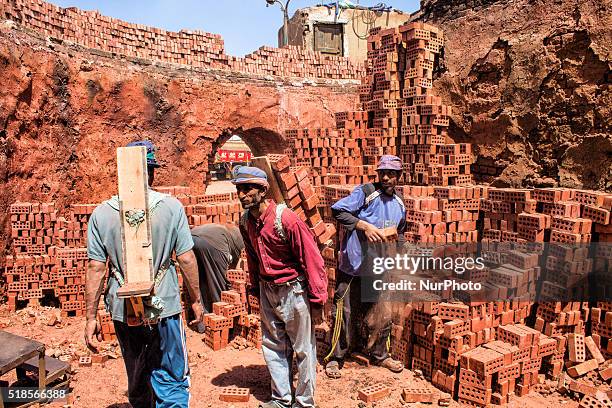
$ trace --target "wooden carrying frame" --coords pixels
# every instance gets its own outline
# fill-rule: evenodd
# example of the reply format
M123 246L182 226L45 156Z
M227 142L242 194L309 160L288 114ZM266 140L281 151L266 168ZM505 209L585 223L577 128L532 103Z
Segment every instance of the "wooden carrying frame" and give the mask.
M262 170L266 173L269 185L268 196L272 198L277 204L284 203L285 201L283 197L282 193L275 175L271 167L270 162L267 156L261 156L252 158L251 162L253 166L258 168Z
M117 149L118 183L118 191L120 208L123 261L124 283L117 291L117 297L129 300L128 308L128 324L134 325L141 324L144 313L143 297L150 296L154 285L154 274L150 217L148 205L148 175L146 159L146 148L142 146L122 147ZM135 218L139 222L134 222Z

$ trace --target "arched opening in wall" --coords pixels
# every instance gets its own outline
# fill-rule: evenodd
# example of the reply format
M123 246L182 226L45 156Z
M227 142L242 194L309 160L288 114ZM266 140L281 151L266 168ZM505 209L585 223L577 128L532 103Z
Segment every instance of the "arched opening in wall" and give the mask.
M231 184L232 170L239 165L250 165L251 158L274 153L282 153L286 147L286 142L279 133L263 128L254 128L248 129L238 128L225 130L213 143L211 153L208 158L209 168L206 183L206 192L210 194L235 191L235 187Z

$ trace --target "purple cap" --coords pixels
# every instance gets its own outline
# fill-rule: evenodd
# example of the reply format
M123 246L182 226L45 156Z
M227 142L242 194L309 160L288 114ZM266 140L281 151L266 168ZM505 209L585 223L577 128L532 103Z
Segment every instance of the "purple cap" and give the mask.
M400 158L396 156L392 155L383 155L380 160L378 166L376 170L389 170L402 171L402 163Z

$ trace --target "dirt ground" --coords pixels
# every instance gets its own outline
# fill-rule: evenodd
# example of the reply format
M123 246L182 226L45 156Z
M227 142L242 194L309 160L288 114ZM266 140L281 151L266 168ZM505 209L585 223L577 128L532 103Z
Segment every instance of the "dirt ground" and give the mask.
M45 343L48 351L68 353L73 356L72 366L75 373L72 381L73 407L129 408L126 395L127 381L122 359L109 360L104 366L78 367L78 357L86 353L83 340L84 318L63 318L53 326L48 326L46 315L59 313L56 309L39 310L30 308L16 313L9 312L6 306L0 306L0 328ZM191 373L192 407L257 407L259 402L267 400L270 395L270 379L261 352L255 349L236 350L230 347L215 353L203 344L202 335L188 330L188 344ZM358 390L371 384L382 383L391 386L393 391L390 397L378 402L374 406L378 408L402 407L399 396L403 387L433 387L429 384L415 377L409 369L399 374L393 374L384 369L360 366L350 362L343 371L343 378L339 380L329 380L319 366L317 384L317 403L320 408L332 408L367 407L357 399ZM576 403L555 394L545 397L533 392L529 396L517 399L507 406L514 408L525 407L535 408L554 407L577 407ZM251 398L248 403L226 403L219 400L221 388L229 386L250 388ZM454 401L452 407L463 406ZM420 406L425 404L410 404L405 406ZM52 407L61 407L62 404L55 403Z

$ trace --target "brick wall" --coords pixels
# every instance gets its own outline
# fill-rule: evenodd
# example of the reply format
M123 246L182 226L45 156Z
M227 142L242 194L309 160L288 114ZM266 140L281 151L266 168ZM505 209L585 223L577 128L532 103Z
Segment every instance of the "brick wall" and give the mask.
M221 35L195 30L174 32L138 24L130 23L102 15L95 11L84 11L74 7L62 8L40 0L13 0L0 4L0 18L13 20L24 27L45 35L76 43L85 47L105 51L116 55L188 65L201 68L224 69L253 74L332 79L357 79L363 75L364 66L354 64L344 57L327 56L320 53L306 50L299 47L290 47L282 49L263 47L243 58L226 55Z

